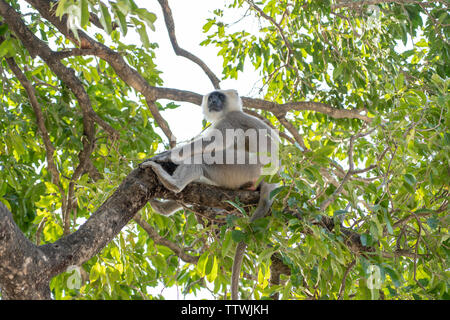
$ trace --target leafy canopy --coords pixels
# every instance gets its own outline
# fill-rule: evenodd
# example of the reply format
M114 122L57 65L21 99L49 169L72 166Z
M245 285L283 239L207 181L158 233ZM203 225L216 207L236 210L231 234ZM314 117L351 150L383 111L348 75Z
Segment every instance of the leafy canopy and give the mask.
M379 299L449 299L449 283L448 185L450 168L449 30L448 4L443 1L374 1L374 5L364 5L357 1L259 1L229 0L224 8L218 8L204 24L204 46L214 46L223 60L223 79L235 79L254 69L261 77L261 94L264 99L282 104L294 101L320 102L336 108L362 111L373 120L367 122L352 118L337 118L310 110L292 110L285 114L263 111L262 115L292 139L283 141L283 170L279 175L280 187L276 191L272 215L249 226L247 218L228 215L222 224L209 223L188 210L169 217L156 215L148 205L141 214L160 236L175 243L197 259L197 264L183 262L174 251L158 243L132 222L99 254L83 265L81 289L68 286L70 273L64 273L52 279L51 288L56 299L130 299L163 298L153 290L160 283L167 287L178 286L185 293L198 293L206 286L217 299L226 293L230 280L235 243L244 240L250 245L242 268L246 275L241 284L244 297L262 299L277 293L284 299ZM55 148L54 160L60 176L56 184L48 168L46 152L37 126L35 113L23 87L2 59L0 98L0 200L13 212L15 221L32 241L40 236L40 244L52 242L63 236L63 210L72 175L79 162L79 153L83 146L83 118L72 93L51 71L41 59L32 58L5 24L0 24L0 57L12 57L34 85L50 140ZM95 112L121 135L118 140L97 126L95 148L90 157L98 176L83 174L74 184L76 203L71 212L70 230L74 231L102 204L131 169L145 157L154 153L163 140L155 130L156 124L143 98L126 84L105 61L95 56L70 56L61 61L73 70L86 89ZM132 1L62 0L55 4L56 16L68 14L70 27L76 36L80 27L113 50L123 53L127 63L134 68L153 86L163 86L155 60L156 44L149 41L157 16ZM22 13L29 28L56 51L74 48L72 44L35 10L20 1L10 0L10 4ZM282 275L279 284L269 284L273 254L291 271ZM347 228L360 235L360 245L374 249L361 253L350 246L344 233ZM141 43L127 44L123 38L131 28L139 33ZM319 223L323 214L335 220L331 231ZM89 18L89 12L98 16L102 30L95 28ZM227 20L226 16L241 12L246 12L242 19ZM158 109L177 108L176 104L163 105L157 102ZM257 31L249 32L247 24L257 24Z

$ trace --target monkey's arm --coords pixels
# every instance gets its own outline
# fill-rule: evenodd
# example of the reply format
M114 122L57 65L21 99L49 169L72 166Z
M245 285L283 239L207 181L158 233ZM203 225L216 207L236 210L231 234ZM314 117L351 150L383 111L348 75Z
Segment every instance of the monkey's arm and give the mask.
M222 151L232 146L234 142L234 139L226 139L225 131L220 128L213 128L204 135L188 143L163 152L151 158L144 161L144 163L148 161L161 162L172 162L176 164L185 163L185 161L189 159L193 160L197 156L202 154Z

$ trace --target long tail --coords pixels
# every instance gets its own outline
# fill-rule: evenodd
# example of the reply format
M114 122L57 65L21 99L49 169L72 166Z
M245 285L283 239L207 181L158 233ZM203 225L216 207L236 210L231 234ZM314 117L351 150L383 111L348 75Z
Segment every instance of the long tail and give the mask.
M239 299L238 294L238 289L241 266L243 261L244 254L247 247L247 244L242 241L238 243L235 254L234 261L232 269L231 288L231 299L233 300L237 300Z
M269 184L263 181L262 181L260 186L261 188L260 193L260 197L258 205L251 218L250 219L250 223L256 220L265 216L269 211L272 205L273 199L270 199L270 192L276 188L277 184ZM238 288L240 272L243 259L247 245L245 242L241 241L237 246L232 269L231 288L231 296L232 300L238 300Z

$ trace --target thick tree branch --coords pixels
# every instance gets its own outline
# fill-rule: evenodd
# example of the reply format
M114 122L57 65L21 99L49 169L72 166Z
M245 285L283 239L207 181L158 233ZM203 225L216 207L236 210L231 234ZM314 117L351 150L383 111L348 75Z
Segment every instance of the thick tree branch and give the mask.
M128 65L120 54L112 50L106 46L94 40L81 30L78 31L80 43L74 36L67 26L66 15L61 18L56 17L51 7L51 1L45 0L27 0L33 7L37 9L42 16L49 21L63 34L74 43L77 44L82 48L81 51L87 49L89 54L93 54L108 62L122 80L144 96L155 120L169 140L173 141L174 137L167 123L161 116L157 107L152 103L158 99L155 91L155 87L150 86L146 80L134 69Z
M88 54L93 54L108 62L122 80L144 96L147 101L155 101L159 99L167 99L175 101L189 102L195 104L200 105L202 100L202 95L193 92L176 89L160 87L154 87L148 84L144 78L134 69L127 64L121 55L86 35L82 30L78 30L79 36L83 44L82 49L78 49L78 54L82 54L83 50L87 50ZM364 110L356 110L340 109L334 108L327 104L316 102L290 102L283 104L279 104L274 102L244 97L242 98L244 107L269 111L276 115L285 114L292 110L306 110L324 113L333 118L354 118L362 120L366 122L371 122L371 119L365 115L361 114ZM61 19L57 18L52 12L48 0L25 0L38 10L43 17L49 21L62 33L73 42L78 44L78 42L68 28L65 18ZM158 123L169 140L172 135L167 125L164 122ZM156 107L149 106L153 115L160 114Z
M90 217L76 232L65 236L53 243L37 246L28 241L12 220L12 216L3 204L0 204L0 282L3 298L49 299L50 295L47 282L54 276L65 271L70 265L80 265L88 260L96 254L120 232L123 228L151 198L179 199L186 203L230 209L231 205L222 201L239 199L243 204L254 204L258 202L259 195L258 191L242 191L222 190L216 187L199 184L192 184L185 188L181 193L175 194L165 189L158 181L152 170L148 168L144 170L139 168L132 171L123 181L117 189ZM179 256L194 264L196 258L182 255ZM171 243L158 238L161 243L177 250Z
M20 40L27 49L32 57L36 55L42 58L52 71L65 83L75 96L81 109L83 116L83 133L85 138L82 139L83 147L78 156L80 161L78 165L75 169L70 181L68 191L66 211L63 212L64 218L64 232L66 235L69 231L70 219L70 213L75 204L74 196L75 182L86 170L87 164L90 160L89 158L95 147L95 127L94 122L96 122L117 139L118 133L113 128L97 115L92 108L90 99L81 82L76 76L73 70L63 65L59 60L54 57L54 52L49 48L47 44L35 36L27 27L22 20L20 15L4 1L0 0L0 14L4 19L10 29Z
M182 56L190 60L198 65L206 74L212 83L215 89L220 89L220 81L217 77L205 63L200 59L196 56L184 49L179 47L175 33L175 24L173 19L172 12L170 8L167 0L158 0L159 3L162 9L166 27L167 28L170 40L175 53L179 56Z
M49 279L45 274L41 274L41 270L46 268L47 261L45 256L40 249L29 241L14 222L12 215L8 210L4 204L0 201L0 286L2 294L2 299L50 299Z

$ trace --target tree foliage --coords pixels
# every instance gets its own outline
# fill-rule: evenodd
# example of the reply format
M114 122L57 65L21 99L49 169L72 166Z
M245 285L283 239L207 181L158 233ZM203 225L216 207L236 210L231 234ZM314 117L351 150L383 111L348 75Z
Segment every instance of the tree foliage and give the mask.
M248 225L248 205L235 198L226 214L212 215L210 209L197 204L168 218L154 213L149 205L95 256L91 257L75 272L61 272L50 281L50 289L55 299L141 299L164 298L153 290L159 284L181 287L184 294L209 290L217 299L228 293L235 244L243 240L248 243L241 283L241 297L253 299L449 299L449 267L450 251L448 206L450 166L449 28L450 20L447 1L383 0L356 1L229 0L205 22L203 46L214 46L223 60L222 79L236 79L253 69L261 76L260 97L244 97L245 110L267 120L282 133L282 169L271 215ZM14 220L26 237L38 245L50 244L78 229L111 195L119 184L141 160L153 154L166 138L174 141L169 125L158 112L179 105L175 103L161 104L158 99L199 103L199 94L165 88L155 61L156 44L149 41L155 20L164 18L173 44L174 26L167 0L158 0L164 13L160 16L136 5L133 0L101 1L92 0L30 1L0 0L0 48L2 85L0 89L0 201L12 212ZM8 6L20 14L25 26L37 39L27 43L21 30L7 21ZM174 45L176 51L201 66L216 88L220 82L200 59ZM141 43L127 44L123 37L132 29L139 34ZM224 16L242 9L246 12L238 21L228 21ZM81 276L80 286L73 286L74 275ZM259 26L254 33L246 27L250 23ZM42 12L51 12L52 18Z

